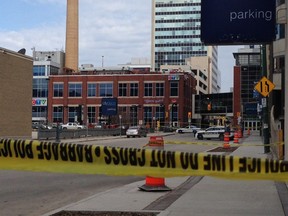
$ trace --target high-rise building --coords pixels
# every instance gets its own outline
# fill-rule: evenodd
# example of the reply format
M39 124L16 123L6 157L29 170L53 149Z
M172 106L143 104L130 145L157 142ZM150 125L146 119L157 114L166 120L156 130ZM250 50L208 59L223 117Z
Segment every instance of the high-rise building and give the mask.
M239 49L237 53L233 53L234 57L236 61L234 68L234 92L233 90L234 102L233 107L234 113L234 122L236 123L239 116L241 116L244 128L254 130L260 130L260 125L258 105L260 101L260 94L254 89L256 84L261 79L262 73L261 58L260 46L252 46L246 46L243 48Z
M201 56L208 56L206 65L201 66L196 62L195 68L206 68L210 70L208 78L209 80L208 93L215 93L220 92L220 77L218 67L218 56L217 47L208 47L203 44L200 39L201 13L201 0L152 0L152 40L151 54L152 64L151 71L160 71L161 65L186 65L185 60L192 57ZM192 69L194 68L191 64Z

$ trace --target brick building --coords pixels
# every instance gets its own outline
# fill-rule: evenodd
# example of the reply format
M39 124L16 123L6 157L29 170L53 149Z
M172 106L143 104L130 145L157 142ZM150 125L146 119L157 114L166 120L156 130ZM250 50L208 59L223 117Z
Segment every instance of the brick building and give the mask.
M49 77L48 114L48 122L73 122L80 119L83 124L90 124L104 122L109 122L112 124L119 124L120 118L123 125L131 125L141 124L151 127L155 127L158 120L162 126L167 125L179 126L188 125L188 114L192 109L192 94L196 94L195 87L196 82L193 73L172 73L168 74L123 70L107 71L95 71L83 71L77 74L53 75ZM101 108L102 102L102 98L117 98L117 115L111 116L103 116Z
M0 98L1 102L0 107L0 117L1 121L0 134L1 137L16 137L31 138L31 107L32 91L31 93L32 85L32 77L33 59L30 57L23 54L2 48L0 48Z

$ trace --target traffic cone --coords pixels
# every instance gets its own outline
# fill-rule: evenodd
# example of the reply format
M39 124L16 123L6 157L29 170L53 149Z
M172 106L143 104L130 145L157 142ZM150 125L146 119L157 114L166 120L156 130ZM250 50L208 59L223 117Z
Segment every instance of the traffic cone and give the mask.
M242 133L241 128L239 128L238 133L238 138L242 138Z
M230 148L230 147L229 140L230 142L229 138L229 134L230 133L226 132L224 134L224 141L223 148L227 149Z
M147 176L146 175L146 179L145 184L138 188L141 189L139 190L150 192L168 191L172 190L170 188L165 185L165 178L158 178ZM146 146L148 146L153 149L164 149L164 141L162 136L151 136L149 142Z
M238 133L236 130L234 133L234 142L232 143L239 144L239 140Z

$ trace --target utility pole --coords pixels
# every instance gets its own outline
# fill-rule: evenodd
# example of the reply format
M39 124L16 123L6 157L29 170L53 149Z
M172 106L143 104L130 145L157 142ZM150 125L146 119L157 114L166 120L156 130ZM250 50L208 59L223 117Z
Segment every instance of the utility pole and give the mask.
M268 112L268 108L267 97L262 96L262 118L263 123L262 127L263 131L263 139L264 149L264 153L268 153L270 152L269 141L269 123ZM264 43L262 46L262 75L266 77L267 77L267 70L266 51L266 46Z

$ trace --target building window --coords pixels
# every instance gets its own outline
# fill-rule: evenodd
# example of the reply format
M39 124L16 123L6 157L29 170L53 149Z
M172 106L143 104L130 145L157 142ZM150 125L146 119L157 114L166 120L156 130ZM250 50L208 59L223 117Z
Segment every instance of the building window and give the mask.
M113 95L113 84L111 83L102 83L100 84L99 85L100 97L112 97Z
M178 88L179 83L177 82L170 82L170 96L178 96L179 86Z
M173 103L171 109L171 113L172 121L175 122L173 121L178 121L178 108L176 103Z
M96 84L94 83L88 83L87 89L88 87L87 92L87 96L90 97L96 97Z
M118 86L119 97L123 97L127 96L127 84L125 83L119 83Z
M45 66L43 65L39 66L41 65L37 65L33 66L33 76L45 76Z
M285 24L277 24L276 27L276 38L277 40L285 38Z
M138 96L138 83L130 83L130 96Z
M144 107L144 121L146 126L148 127L152 127L152 122L153 118L152 113L152 107Z
M161 126L164 122L164 119L165 109L163 104L158 107L156 107L156 109L155 116L157 120L161 120L160 121Z
M151 83L144 83L144 96L153 96L152 93L153 95L152 91L153 93L153 84Z
M125 105L124 107L120 106L118 108L118 114L121 115L121 120L120 120L123 125L129 125L130 123L129 113L127 108Z
M164 83L156 83L156 96L164 96Z
M68 122L73 122L77 121L77 111L78 107L68 107Z
M42 79L35 79L34 77L33 82L33 97L41 97L45 98L48 97L48 80L46 78Z
M58 123L63 122L63 106L56 106L58 107L53 107L53 122Z
M48 66L48 71L50 71L50 73L48 74L53 75L58 75L59 73L59 68L54 66Z
M138 106L134 105L130 107L130 124L134 126L138 124L138 117L137 119L138 113Z
M46 119L47 115L47 107L45 106L33 106L32 109L32 117L35 118L41 118L45 119L44 118Z
M87 113L88 117L88 123L95 123L96 121L96 107L88 107Z
M63 83L53 83L53 97L63 97Z
M80 83L69 83L68 88L69 93L69 97L81 97L82 95L82 84Z

